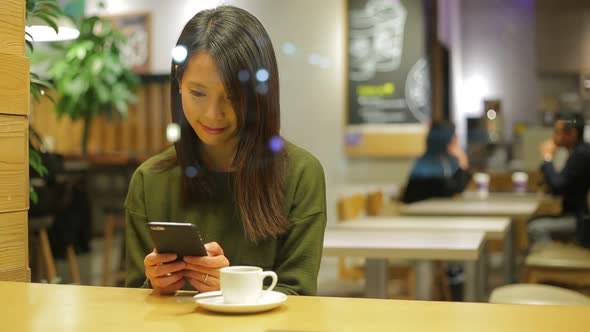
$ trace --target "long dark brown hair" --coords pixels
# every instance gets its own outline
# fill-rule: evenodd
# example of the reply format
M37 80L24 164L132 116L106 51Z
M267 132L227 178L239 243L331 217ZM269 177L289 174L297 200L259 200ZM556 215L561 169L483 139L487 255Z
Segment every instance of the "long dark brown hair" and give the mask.
M242 222L246 237L253 242L268 238L274 238L286 232L288 225L284 203L286 156L285 150L272 151L270 140L280 140L279 76L274 52L271 41L261 22L245 10L230 6L222 6L217 8L198 12L185 26L176 44L187 49L188 53L185 61L178 62L172 61L171 76L171 109L173 121L181 126L181 137L175 144L176 156L159 164L168 168L180 166L182 175L187 167L198 167L197 177L183 176L181 188L185 204L198 201L215 199L215 189L211 180L211 172L206 169L200 147L202 143L184 116L179 88L187 63L191 56L204 52L215 60L238 121L238 142L232 166L235 171L233 184L234 200ZM256 74L261 69L267 71L269 78L258 80Z

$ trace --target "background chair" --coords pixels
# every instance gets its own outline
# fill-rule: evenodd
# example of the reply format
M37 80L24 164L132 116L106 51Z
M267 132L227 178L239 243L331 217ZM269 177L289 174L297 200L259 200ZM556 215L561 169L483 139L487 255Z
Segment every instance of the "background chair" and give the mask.
M551 243L539 245L533 248L527 257L525 263L525 273L524 280L528 283L556 283L573 287L586 288L590 287L590 250L573 244L567 244L552 242Z
M580 293L571 290L548 285L528 284L513 284L495 288L490 297L489 303L506 304L523 304L546 305L577 305L590 306L590 298Z

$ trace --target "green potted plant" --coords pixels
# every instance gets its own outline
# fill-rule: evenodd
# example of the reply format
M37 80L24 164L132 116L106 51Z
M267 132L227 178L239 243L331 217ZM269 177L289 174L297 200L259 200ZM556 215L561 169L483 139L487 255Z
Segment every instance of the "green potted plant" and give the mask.
M94 116L106 115L111 119L116 112L124 118L130 103L135 103L137 98L135 92L139 82L139 78L121 62L119 45L127 40L125 36L114 28L113 24L108 20L95 16L83 18L79 24L80 36L72 42L55 46L63 51L62 56L49 68L49 76L53 82L59 99L56 104L56 110L59 116L67 116L73 120L81 119L83 123L83 130L81 148L82 154L86 154L90 124Z
M57 32L58 28L56 21L58 17L63 14L60 8L57 4L55 0L26 0L26 20L37 19L43 21ZM31 96L35 101L39 102L41 98L46 97L53 101L50 95L46 94L45 91L53 87L50 83L42 79L35 73L30 71L30 92ZM29 143L29 166L41 177L47 175L48 171L42 161L41 154L35 149L34 144ZM32 35L25 31L25 39L27 55L30 57L34 51ZM31 182L29 182L30 195L30 199L33 204L37 204L38 198L37 194ZM34 129L31 128L30 133L34 133Z

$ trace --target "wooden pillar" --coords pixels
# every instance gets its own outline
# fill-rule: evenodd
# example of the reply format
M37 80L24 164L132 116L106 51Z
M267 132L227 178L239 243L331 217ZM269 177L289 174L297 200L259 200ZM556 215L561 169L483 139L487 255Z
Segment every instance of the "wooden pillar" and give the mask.
M0 135L0 280L19 281L27 281L29 275L28 266L28 252L27 211L29 207L28 148L29 83L29 61L25 54L24 32L25 28L25 0L1 0L0 5L0 78Z
M440 42L438 38L438 31L439 19L438 21L439 5L438 0L425 0L425 10L427 25L427 33L428 37L427 44L427 49L429 50L429 54L431 66L431 77L432 83L431 88L432 122L443 120L443 92L444 84L449 84L444 82L443 81L443 74L442 51Z

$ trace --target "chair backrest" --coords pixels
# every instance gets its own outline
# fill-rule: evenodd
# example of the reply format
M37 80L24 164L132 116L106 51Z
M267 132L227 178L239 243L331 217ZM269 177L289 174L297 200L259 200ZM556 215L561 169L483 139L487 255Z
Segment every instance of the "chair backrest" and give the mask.
M525 261L525 266L532 266L552 268L573 269L577 269L586 270L590 269L590 250L574 244L565 244L554 242L539 245L532 248Z
M384 196L382 191L375 191L373 192L369 192L367 195L366 208L366 212L368 216L376 216L380 215L383 209L384 203L383 205Z
M512 304L524 304L547 305L577 305L590 306L590 298L580 293L568 289L546 285L538 284L513 284L496 288L490 296L489 303Z
M366 206L366 197L360 193L344 197L341 197L338 201L337 205L338 217L338 221L340 222L360 217L365 212Z

